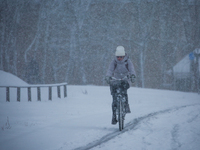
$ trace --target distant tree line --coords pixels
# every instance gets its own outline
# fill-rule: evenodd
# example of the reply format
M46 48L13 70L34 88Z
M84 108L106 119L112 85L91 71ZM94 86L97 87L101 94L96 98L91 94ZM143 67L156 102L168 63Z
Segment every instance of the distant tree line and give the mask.
M108 65L114 56L115 48L119 45L123 45L130 58L134 63L137 74L137 81L134 86L152 88L163 88L163 84L166 83L166 71L173 67L175 64L187 54L200 46L200 0L100 0L0 0L0 69L14 74L26 81L30 83L51 83L68 82L68 84L86 84L105 85L104 78Z

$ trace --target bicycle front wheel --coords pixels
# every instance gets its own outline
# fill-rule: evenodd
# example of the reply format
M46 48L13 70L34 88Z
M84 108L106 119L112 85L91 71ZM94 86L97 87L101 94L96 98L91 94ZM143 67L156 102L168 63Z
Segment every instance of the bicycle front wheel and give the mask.
M124 127L124 123L123 114L123 108L121 100L119 103L119 108L118 119L119 127L119 131L122 131Z

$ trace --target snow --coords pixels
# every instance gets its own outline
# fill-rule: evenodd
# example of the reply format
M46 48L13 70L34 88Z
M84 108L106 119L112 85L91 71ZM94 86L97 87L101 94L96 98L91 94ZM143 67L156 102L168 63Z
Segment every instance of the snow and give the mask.
M0 70L0 86L10 86L19 85L24 86L29 85L27 83L15 76L10 73Z
M182 150L199 150L200 144L200 95L194 93L190 93L164 90L146 89L131 87L128 91L130 108L132 112L126 115L125 125L125 129L120 132L117 125L111 125L111 96L108 86L101 86L87 85L83 86L73 85L67 85L67 98L58 98L54 89L52 102L48 100L48 90L42 90L43 95L41 101L37 101L37 96L33 96L31 102L28 102L26 90L21 91L22 97L21 103L16 101L16 96L11 96L11 102L6 102L5 94L5 89L0 88L0 150L70 150L77 149L82 150L86 149L99 150L109 150L113 149L118 150L171 150L179 149ZM15 76L9 76L10 80L16 86L27 85ZM0 75L3 80L9 75L1 70ZM14 88L11 95L16 95L16 91ZM4 83L0 80L0 87Z

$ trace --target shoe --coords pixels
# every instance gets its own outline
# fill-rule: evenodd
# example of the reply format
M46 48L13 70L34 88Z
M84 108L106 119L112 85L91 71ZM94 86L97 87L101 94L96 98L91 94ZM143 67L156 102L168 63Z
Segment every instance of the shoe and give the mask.
M126 108L125 109L126 113L131 113L130 109L129 104L126 104Z
M116 115L113 115L111 124L115 125L116 123L117 125Z

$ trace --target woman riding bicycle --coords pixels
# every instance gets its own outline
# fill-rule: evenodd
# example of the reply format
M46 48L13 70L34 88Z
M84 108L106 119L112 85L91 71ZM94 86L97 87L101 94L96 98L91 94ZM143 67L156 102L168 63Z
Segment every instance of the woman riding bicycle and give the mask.
M110 64L106 74L106 78L105 78L107 83L110 84L110 87L112 98L113 96L112 109L113 114L112 119L112 124L116 124L117 123L116 116L116 111L117 103L115 95L116 91L116 86L120 86L118 85L112 84L111 79L112 81L112 77L114 77L117 79L121 79L125 77L125 76L129 76L129 78L127 78L121 83L120 87L124 90L126 101L126 113L131 113L129 106L128 100L127 89L130 88L130 80L133 84L135 82L135 78L136 78L135 72L133 64L126 53L125 54L125 50L123 46L119 46L116 48L115 57Z

